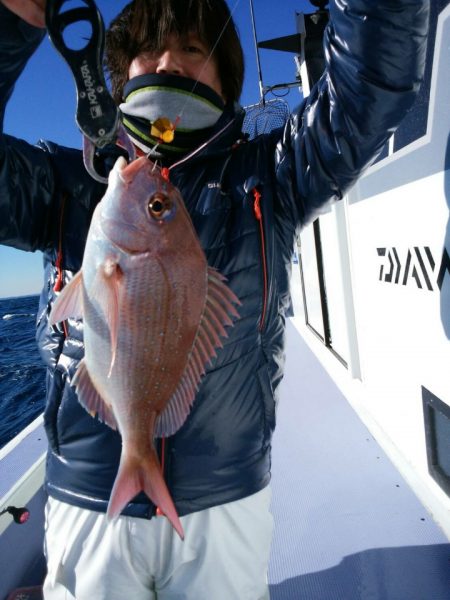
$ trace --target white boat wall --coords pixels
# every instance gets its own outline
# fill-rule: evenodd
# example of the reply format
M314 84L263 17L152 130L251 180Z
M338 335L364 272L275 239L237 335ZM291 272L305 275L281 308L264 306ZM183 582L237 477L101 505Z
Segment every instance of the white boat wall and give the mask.
M450 538L450 232L449 217L450 195L450 8L448 0L431 0L432 9L425 81L417 101L381 156L343 200L301 233L299 244L299 269L293 268L294 322L296 327L366 425L436 520Z
M0 600L5 600L11 591L20 587L36 586L42 583L45 572L45 561L43 551L44 523L44 508L46 497L43 487L47 441L43 426L42 414L5 446L0 451L0 513L11 507L26 507L29 512L29 519L23 524L14 523L12 515L5 511L0 517ZM23 595L20 600L34 600L34 596Z

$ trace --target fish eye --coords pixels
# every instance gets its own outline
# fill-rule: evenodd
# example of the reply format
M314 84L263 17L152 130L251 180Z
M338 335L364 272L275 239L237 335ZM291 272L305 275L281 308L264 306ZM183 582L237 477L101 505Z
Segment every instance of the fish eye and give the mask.
M174 207L174 205L170 198L166 195L159 192L157 192L149 199L148 206L148 210L151 217L157 220L163 220L172 215Z

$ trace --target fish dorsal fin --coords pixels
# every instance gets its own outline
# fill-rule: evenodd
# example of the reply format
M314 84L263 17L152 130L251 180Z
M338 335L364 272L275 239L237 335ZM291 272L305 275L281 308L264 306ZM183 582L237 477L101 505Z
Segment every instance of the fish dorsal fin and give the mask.
M63 289L55 301L51 311L49 320L50 326L70 318L81 319L83 316L83 309L82 294L83 282L82 273L80 270Z
M205 372L206 365L216 356L216 349L222 346L221 338L226 338L228 334L224 326L234 325L231 317L237 318L239 315L233 304L239 305L240 301L225 283L225 279L218 271L208 266L208 280L206 300L204 309L185 370L177 387L164 410L156 419L154 437L166 437L174 434L184 423L191 409L201 379Z
M111 407L107 404L96 390L86 367L85 359L81 359L76 372L71 384L75 388L80 404L93 416L97 415L100 421L106 424L113 429L118 429L116 420Z

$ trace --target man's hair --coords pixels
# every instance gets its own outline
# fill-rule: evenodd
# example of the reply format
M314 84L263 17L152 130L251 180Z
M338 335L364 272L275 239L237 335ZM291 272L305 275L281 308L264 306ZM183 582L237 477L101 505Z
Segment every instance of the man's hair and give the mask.
M110 78L114 100L119 103L123 100L122 95L124 86L128 79L128 70L133 59L143 52L159 50L172 32L181 35L194 32L211 51L216 61L223 92L227 101L237 101L241 94L244 75L244 59L239 37L225 0L132 0L112 22L106 34L105 63Z

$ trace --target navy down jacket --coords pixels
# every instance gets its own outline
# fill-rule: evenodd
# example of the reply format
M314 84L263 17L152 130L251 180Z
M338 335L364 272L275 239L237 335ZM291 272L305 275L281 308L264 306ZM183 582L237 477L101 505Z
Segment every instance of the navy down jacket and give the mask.
M428 13L428 0L339 0L330 4L331 19L324 40L328 68L308 98L295 110L284 128L239 145L243 113L239 106L229 106L216 126L215 139L200 152L171 169L170 180L180 189L209 262L228 278L230 286L241 301L240 317L214 362L208 368L186 424L164 444L165 478L180 516L247 496L269 484L271 439L275 424L277 389L283 373L283 341L286 309L289 303L289 272L294 239L298 229L312 220L328 202L340 199L381 149L412 104L423 74ZM49 327L48 317L58 286L66 284L80 267L92 213L104 192L104 186L93 181L84 169L80 151L42 142L35 146L7 135L0 136L0 243L27 250L42 250L47 281L41 296L37 327L37 342L47 369L47 402L44 419L49 442L46 483L49 494L67 503L105 512L119 462L121 443L120 435L86 413L69 384L83 353L83 322L69 320L66 327ZM18 76L44 34L22 22L0 4L0 118ZM150 518L156 509L143 493L125 508L125 514Z

